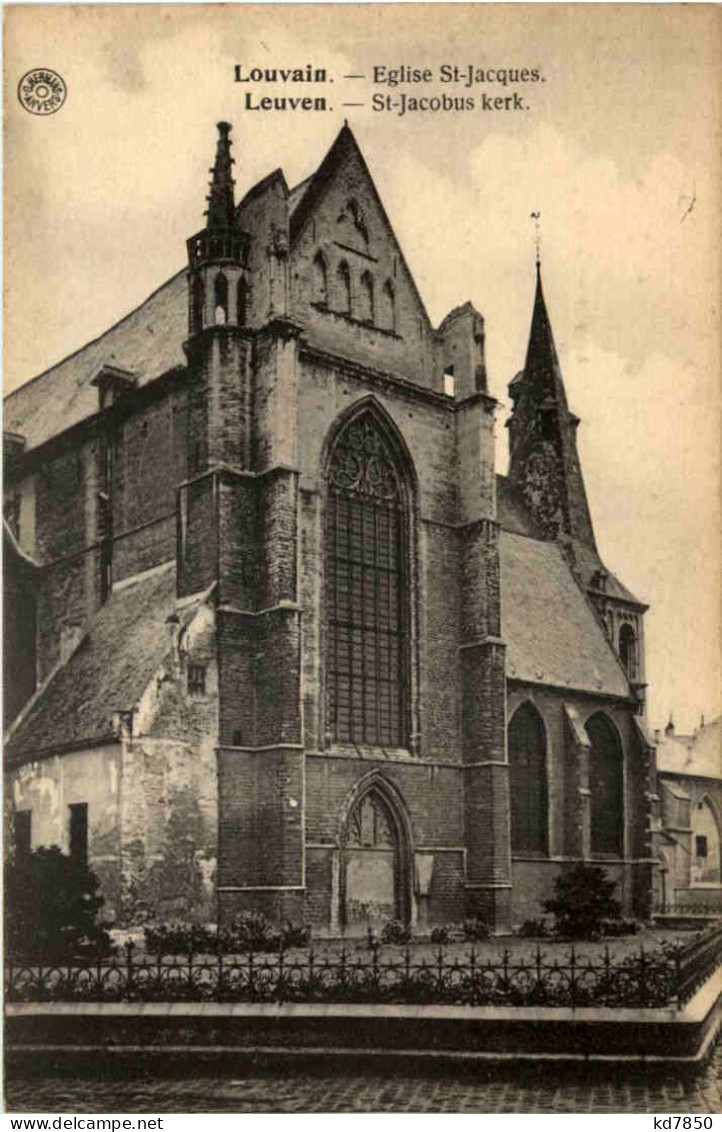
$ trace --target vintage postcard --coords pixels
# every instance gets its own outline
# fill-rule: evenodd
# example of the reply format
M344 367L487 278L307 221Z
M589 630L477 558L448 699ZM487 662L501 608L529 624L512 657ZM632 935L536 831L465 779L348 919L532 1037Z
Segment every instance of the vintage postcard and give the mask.
M712 1113L722 933L720 683L720 7L701 4L7 4L4 9L4 691L8 1105L13 1111L151 1113L209 1112L668 1112L671 1082L696 1058L684 1112Z

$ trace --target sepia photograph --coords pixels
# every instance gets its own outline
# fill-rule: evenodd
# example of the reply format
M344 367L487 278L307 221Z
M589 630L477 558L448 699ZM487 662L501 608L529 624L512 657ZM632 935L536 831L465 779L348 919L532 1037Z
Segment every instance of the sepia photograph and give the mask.
M164 1114L302 1113L679 1114L707 1130L721 1107L722 811L720 488L721 107L722 13L714 4L36 4L4 5L3 665L5 1112L81 1116L90 1130L98 1114L143 1113L122 1127L164 1129Z

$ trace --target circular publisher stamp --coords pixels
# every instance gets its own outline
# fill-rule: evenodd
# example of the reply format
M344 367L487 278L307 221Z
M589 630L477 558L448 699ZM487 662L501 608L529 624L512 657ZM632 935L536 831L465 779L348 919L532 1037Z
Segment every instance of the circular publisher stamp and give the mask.
M67 98L67 87L63 78L56 72L47 68L36 68L29 71L23 76L18 85L18 97L22 106L30 113L43 116L55 113L61 108Z

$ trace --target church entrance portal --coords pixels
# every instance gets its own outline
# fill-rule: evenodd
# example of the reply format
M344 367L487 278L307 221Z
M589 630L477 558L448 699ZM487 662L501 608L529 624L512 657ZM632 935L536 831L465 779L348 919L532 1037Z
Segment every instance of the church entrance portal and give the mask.
M369 927L376 927L391 919L407 919L403 888L404 871L401 838L398 823L388 803L376 790L371 790L358 801L350 813L345 832L342 875L343 893L342 905L344 926L350 932L363 932Z

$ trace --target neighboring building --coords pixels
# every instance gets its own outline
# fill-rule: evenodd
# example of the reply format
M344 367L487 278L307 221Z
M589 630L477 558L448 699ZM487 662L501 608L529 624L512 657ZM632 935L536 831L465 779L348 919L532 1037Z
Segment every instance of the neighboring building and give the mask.
M183 916L212 921L248 908L337 931L396 916L418 926L483 914L500 930L538 913L566 861L603 861L616 881L627 913L646 913L651 895L653 755L640 725L644 699L643 605L605 568L597 550L576 447L577 418L569 411L538 271L525 369L511 382L510 474L494 475L494 401L487 390L483 317L467 302L433 328L354 137L346 126L315 173L291 191L278 169L234 204L228 124L221 123L205 228L188 240L189 265L111 330L6 398L9 595L22 594L23 616L8 619L13 711L27 700L11 727L6 755L17 852L47 842L87 855L119 923Z
M691 735L676 734L672 719L663 732L655 732L659 805L659 819L655 824L654 845L658 862L655 879L655 908L662 912L701 909L722 911L722 881L720 851L720 825L722 814L722 729L718 718L706 725L703 718L698 729Z

